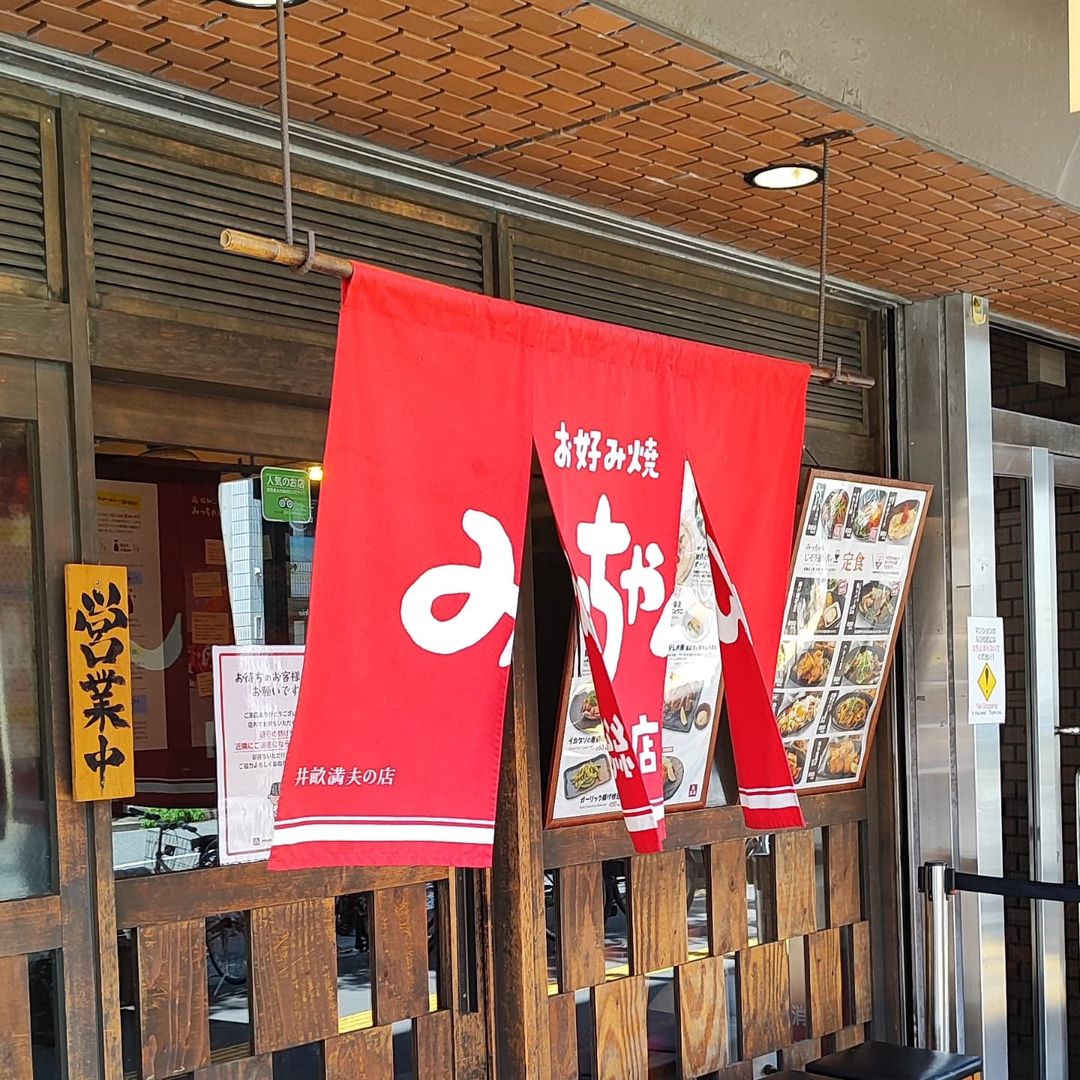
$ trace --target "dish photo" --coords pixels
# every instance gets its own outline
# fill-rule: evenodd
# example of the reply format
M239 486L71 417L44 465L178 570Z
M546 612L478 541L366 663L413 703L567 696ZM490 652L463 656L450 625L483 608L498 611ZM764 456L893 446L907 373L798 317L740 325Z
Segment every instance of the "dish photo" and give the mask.
M862 493L852 521L852 533L855 538L864 541L871 541L876 539L881 523L884 512L886 500L886 491L879 489L870 489Z
M842 604L833 598L833 594L829 593L829 601L822 611L815 629L815 633L832 633L838 630L843 614Z
M841 537L846 520L850 503L850 497L847 491L842 489L836 489L826 496L821 510L820 521L822 532L826 538L837 539Z
M841 669L841 677L844 682L858 686L866 686L877 682L881 674L884 662L884 647L876 645L865 645L855 649L846 656Z
M784 639L779 646L775 676L775 686L782 686L787 678L788 670L796 651L795 639Z
M827 679L832 662L835 645L830 642L814 642L811 646L797 655L791 664L788 674L788 682L794 686L815 687L823 685Z
M905 500L894 505L890 513L885 530L888 540L895 543L903 543L911 536L916 526L919 510L919 502L915 500Z
M712 707L706 702L700 702L694 715L694 727L699 730L703 730L708 727L712 716Z
M685 767L681 760L671 755L665 755L662 760L663 780L663 797L665 801L670 800L679 789L683 781L685 773Z
M799 580L791 614L797 635L837 632L842 621L844 602L848 587L848 582L831 579L807 579Z
M849 736L830 740L823 752L819 776L828 779L853 779L858 776L862 752L862 736Z
M691 573L695 560L698 541L696 531L688 521L684 520L681 524L678 537L678 550L675 579L676 584L680 585L685 584Z
M696 601L691 608L684 612L681 621L682 630L687 640L692 643L700 642L706 635L711 625L711 618L710 613L702 603Z
M784 745L793 784L798 784L804 771L809 741L801 738Z
M794 624L795 633L800 636L814 631L824 606L827 588L825 580L806 578L799 578L795 583L793 600L789 618Z
M866 724L873 706L873 696L865 692L858 691L844 694L834 703L830 712L830 721L832 726L843 731L853 731L862 729Z
M820 704L820 694L807 693L796 696L789 700L777 715L777 725L782 737L787 737L795 735L803 731L813 723L817 717Z
M612 778L610 763L605 753L579 764L568 767L563 774L566 799L575 799L602 785Z
M861 627L876 630L888 629L892 624L896 612L900 586L886 582L872 581L864 584L860 593L857 608L857 622Z
M584 732L592 732L602 724L602 718L597 699L595 689L590 685L578 691L572 700L570 710L570 721L575 728Z
M703 684L700 680L695 682L681 684L666 693L663 708L662 724L664 729L684 733L690 730L697 712Z

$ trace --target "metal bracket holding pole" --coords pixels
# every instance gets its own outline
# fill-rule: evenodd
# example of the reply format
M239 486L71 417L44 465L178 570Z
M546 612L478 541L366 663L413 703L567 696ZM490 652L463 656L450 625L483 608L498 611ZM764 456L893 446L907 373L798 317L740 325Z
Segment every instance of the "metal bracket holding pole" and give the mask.
M280 140L282 159L282 183L283 209L286 243L290 245L294 244L294 229L291 172L291 149L288 104L287 41L285 17L285 0L276 0L276 16L278 64Z
M853 133L848 130L835 130L804 139L803 145L809 148L821 145L822 154L819 259L817 352L816 362L819 367L825 363L825 322L828 240L828 223L830 170L829 149L833 142L853 138Z
M315 234L313 230L308 230L307 253L305 260L300 266L296 268L298 273L303 274L309 273L314 267L316 256L317 255L316 246Z

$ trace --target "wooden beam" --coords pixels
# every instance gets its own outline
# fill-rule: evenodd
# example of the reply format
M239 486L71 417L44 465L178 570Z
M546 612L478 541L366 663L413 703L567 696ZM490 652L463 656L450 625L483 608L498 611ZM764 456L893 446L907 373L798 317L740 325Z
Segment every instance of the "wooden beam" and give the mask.
M62 944L60 901L56 895L31 899L11 901L0 904L0 958L56 949Z
M64 991L61 1026L66 1044L67 1074L92 1079L123 1075L119 977L115 908L111 805L105 801L92 808L73 802L70 787L71 768L70 721L66 713L67 688L54 693L52 749L56 794L56 821L63 952L62 972ZM58 381L53 365L39 367L39 387L54 381L51 401L68 399L70 406L59 410L47 400L39 410L40 438L52 457L70 455L64 490L55 494L66 503L75 494L77 552L53 555L61 562L97 560L96 477L88 335L88 310L93 279L91 243L90 152L89 139L75 98L63 97L60 114L64 239L67 258L71 368ZM49 667L53 682L66 684L66 658L54 657Z
M606 859L625 858L634 854L632 842L621 819L550 830L543 834L545 868L549 869ZM671 813L667 818L668 834L665 847L669 849L695 846L756 835L745 827L741 810L737 805ZM800 800L807 826L812 828L865 819L867 815L867 796L865 788L851 791L804 796Z
M17 296L5 295L0 298L0 353L24 359L39 359L68 362L71 354L71 330L68 306L58 302Z
M167 875L123 879L116 883L116 902L118 925L124 928L206 917L223 912L239 911L348 894L444 880L448 872L445 867L363 867L271 873L261 861L202 870L197 876L185 875L183 889Z

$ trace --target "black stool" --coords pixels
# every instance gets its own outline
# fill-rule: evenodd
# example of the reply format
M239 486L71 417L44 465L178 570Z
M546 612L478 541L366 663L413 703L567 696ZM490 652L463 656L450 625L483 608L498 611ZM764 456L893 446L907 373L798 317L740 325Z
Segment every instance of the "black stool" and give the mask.
M827 1056L808 1064L806 1068L809 1073L846 1080L964 1080L981 1072L982 1062L978 1057L940 1052L879 1042L867 1042Z

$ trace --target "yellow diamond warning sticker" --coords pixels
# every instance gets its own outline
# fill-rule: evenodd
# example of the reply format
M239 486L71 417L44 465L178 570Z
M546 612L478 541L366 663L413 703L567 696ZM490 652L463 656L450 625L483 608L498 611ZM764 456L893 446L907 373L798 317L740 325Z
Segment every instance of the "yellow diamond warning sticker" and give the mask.
M995 617L969 617L967 621L968 635L968 681L967 694L969 723L976 724L990 723L999 724L1005 721L1005 642L1002 619Z

